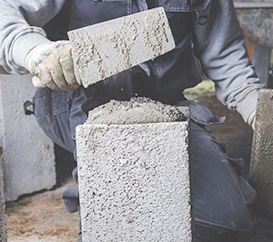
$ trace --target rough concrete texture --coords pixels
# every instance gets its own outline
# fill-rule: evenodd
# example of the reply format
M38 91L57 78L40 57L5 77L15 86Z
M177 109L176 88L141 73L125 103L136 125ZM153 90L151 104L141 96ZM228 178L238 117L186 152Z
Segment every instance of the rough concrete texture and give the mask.
M188 122L173 122L143 123L142 117L138 116L140 107L145 106L145 102L136 107L136 113L128 112L123 102L123 114L137 123L133 124L85 124L77 127L77 148L80 197L83 241L186 241L191 241L191 222L188 143ZM100 108L96 116L102 116L109 120L113 117L116 121L116 113L112 112L107 116L106 112L102 113ZM110 102L105 107L116 110L116 104ZM152 107L149 112L152 117L155 112ZM140 121L136 120L136 116L140 117Z
M255 129L253 137L252 150L251 156L250 177L250 181L257 191L257 207L258 213L264 216L273 218L273 164L272 160L273 154L273 117L272 119L273 111L273 90L269 89L260 90L258 104L256 112L256 118Z
M15 75L0 75L0 144L3 148L3 158L5 190L5 197L6 201L14 201L21 195L27 194L42 190L51 188L56 183L56 177L54 155L53 145L50 140L42 131L35 120L34 116L25 116L23 106L24 101L32 99L35 89L32 85L30 75L21 76Z
M82 227L83 241L185 241L191 241L190 191L189 184L189 169L188 165L189 159L187 149L187 122L170 123L145 124L129 125L80 125L77 130L79 186L80 192ZM175 142L165 142L168 140L175 140Z
M74 63L79 73L83 86L86 87L93 83L97 82L127 69L131 67L152 59L169 51L175 47L175 45L165 12L162 7L134 14L104 22L67 32L72 45Z
M0 240L1 242L5 242L7 241L6 226L5 206L4 193L4 182L3 178L2 155L2 147L0 147Z

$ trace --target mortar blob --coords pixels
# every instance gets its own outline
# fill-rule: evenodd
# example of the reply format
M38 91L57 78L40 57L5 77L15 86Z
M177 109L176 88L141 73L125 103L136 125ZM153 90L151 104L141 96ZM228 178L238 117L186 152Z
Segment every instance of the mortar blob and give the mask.
M182 112L178 110L175 106L168 105L145 97L136 97L128 101L121 101L113 100L90 111L88 115L88 118L85 124L135 124L169 122L186 121L188 116L188 112L187 108Z

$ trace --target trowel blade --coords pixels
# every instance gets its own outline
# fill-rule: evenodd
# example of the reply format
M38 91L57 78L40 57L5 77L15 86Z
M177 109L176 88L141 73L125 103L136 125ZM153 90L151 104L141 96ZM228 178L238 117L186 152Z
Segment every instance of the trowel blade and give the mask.
M174 41L164 9L161 7L137 13L96 24L74 30L68 32L68 36L72 46L72 53L75 67L79 73L79 76L84 87L87 87L92 84L142 63L155 58L175 48Z

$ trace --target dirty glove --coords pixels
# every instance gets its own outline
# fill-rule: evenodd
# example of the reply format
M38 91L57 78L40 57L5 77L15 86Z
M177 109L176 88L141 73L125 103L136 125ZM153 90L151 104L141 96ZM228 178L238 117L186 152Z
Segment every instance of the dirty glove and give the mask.
M25 63L26 67L34 76L32 79L33 85L36 87L48 87L54 90L68 90L73 88L77 88L80 84L77 80L74 68L72 56L72 49L69 41L58 41L54 42L50 42L39 45L30 50L25 59Z
M254 111L249 117L247 121L250 126L251 126L254 132L255 129L256 115L256 111Z

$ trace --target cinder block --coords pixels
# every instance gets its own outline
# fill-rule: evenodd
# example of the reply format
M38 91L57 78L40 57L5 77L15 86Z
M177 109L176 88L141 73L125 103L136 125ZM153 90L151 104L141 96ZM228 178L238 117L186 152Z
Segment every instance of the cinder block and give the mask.
M7 241L6 226L5 209L4 191L3 177L2 162L2 149L0 146L0 240L1 242L5 242Z
M251 158L250 175L250 181L252 185L253 185L257 192L257 210L259 214L269 217L273 218L273 153L273 90L269 89L262 89L259 93L259 98L256 113L256 118L255 129L253 137Z
M188 136L188 121L183 122L174 122L116 125L85 124L77 127L77 155L81 213L82 231L83 241L132 241L136 242L161 241L179 241L188 242L192 241L191 232L191 217L189 171Z
M45 189L49 189L56 184L55 160L53 142L46 136L38 125L34 116L25 116L23 106L24 101L32 99L35 89L32 85L30 75L18 76L20 75L0 75L0 144L3 149L3 164L5 188L5 197L6 201L14 201L21 195L28 194Z
M82 28L67 32L72 46L74 63L78 70L84 87L99 81L144 62L155 58L173 49L175 44L165 11L163 7L152 9L114 19Z

